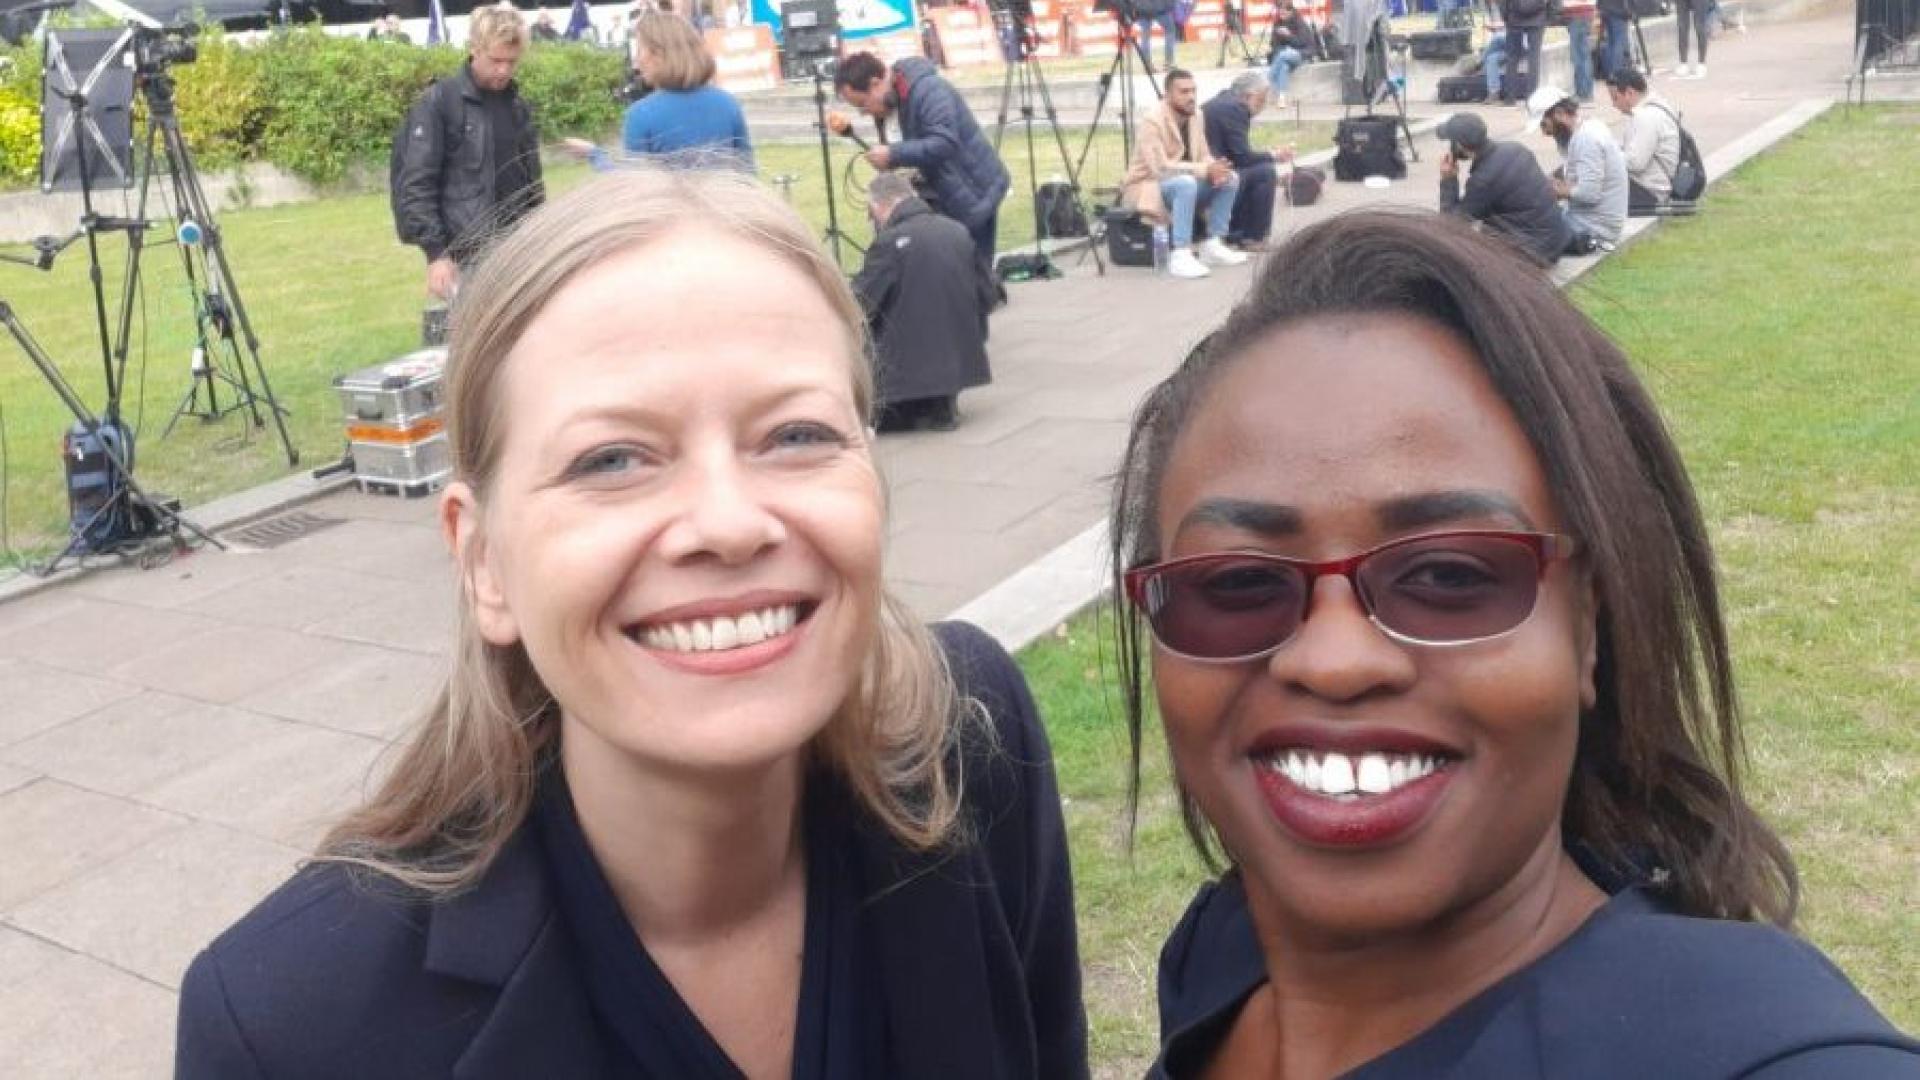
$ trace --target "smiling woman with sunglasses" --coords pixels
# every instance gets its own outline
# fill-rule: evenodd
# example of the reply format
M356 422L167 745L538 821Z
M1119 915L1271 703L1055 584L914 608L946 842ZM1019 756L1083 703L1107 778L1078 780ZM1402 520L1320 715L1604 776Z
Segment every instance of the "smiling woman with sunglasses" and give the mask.
M1309 228L1276 256L1245 302L1139 409L1117 485L1112 552L1132 615L1116 622L1137 769L1149 663L1191 837L1223 874L1201 890L1160 956L1162 1047L1155 1077L1920 1076L1920 1046L1897 1033L1818 951L1790 934L1798 887L1791 857L1741 795L1738 709L1708 542L1684 469L1648 396L1616 348L1528 265L1448 220L1361 213Z

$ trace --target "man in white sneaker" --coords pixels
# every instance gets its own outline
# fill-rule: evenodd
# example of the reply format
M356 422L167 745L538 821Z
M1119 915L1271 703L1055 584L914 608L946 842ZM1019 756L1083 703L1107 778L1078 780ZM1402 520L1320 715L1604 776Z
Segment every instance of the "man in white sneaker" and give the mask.
M1249 258L1225 244L1240 181L1229 162L1215 158L1207 142L1204 120L1198 107L1196 83L1191 73L1175 67L1166 73L1164 96L1158 107L1147 111L1140 123L1132 159L1124 181L1123 204L1152 221L1170 226L1172 248L1168 270L1173 277L1200 278L1209 275L1208 265L1238 265ZM1198 207L1207 210L1208 239L1196 247L1192 241L1194 213Z

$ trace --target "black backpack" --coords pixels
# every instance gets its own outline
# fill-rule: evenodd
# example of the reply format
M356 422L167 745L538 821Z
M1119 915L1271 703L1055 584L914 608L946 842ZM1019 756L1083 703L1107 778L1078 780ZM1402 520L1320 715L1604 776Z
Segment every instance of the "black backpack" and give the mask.
M1703 195L1708 181L1703 159L1696 142L1681 122L1677 115L1663 105L1655 104L1651 107L1659 109L1672 119L1679 133L1680 146L1678 162L1670 175L1671 199L1678 202L1694 202Z
M1073 187L1065 181L1050 181L1037 187L1035 198L1036 233L1043 238L1084 237L1089 235L1089 225L1085 214L1078 202Z

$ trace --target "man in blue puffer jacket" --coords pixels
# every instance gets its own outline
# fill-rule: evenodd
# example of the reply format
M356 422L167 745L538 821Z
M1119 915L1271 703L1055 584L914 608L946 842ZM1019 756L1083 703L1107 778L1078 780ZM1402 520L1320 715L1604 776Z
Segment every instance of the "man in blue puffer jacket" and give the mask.
M867 161L878 170L913 168L921 174L934 209L966 227L984 264L993 265L999 207L1010 187L1010 175L960 95L926 58L910 57L898 61L890 72L873 53L858 52L842 58L835 74L835 91L844 101L875 119L884 134L886 117L898 116L899 141L867 150ZM850 121L835 114L828 122L840 134L849 130Z

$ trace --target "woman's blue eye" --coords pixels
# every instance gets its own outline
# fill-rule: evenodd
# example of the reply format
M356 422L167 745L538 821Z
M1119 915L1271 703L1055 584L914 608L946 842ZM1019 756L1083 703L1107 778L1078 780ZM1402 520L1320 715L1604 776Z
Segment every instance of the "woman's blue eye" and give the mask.
M770 441L774 446L782 448L807 448L821 446L843 446L846 440L839 432L824 424L816 422L795 422L783 425L773 432Z
M617 472L632 466L640 455L634 448L625 446L611 446L595 449L577 459L569 470L573 475L597 475Z

